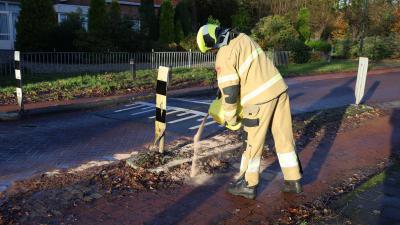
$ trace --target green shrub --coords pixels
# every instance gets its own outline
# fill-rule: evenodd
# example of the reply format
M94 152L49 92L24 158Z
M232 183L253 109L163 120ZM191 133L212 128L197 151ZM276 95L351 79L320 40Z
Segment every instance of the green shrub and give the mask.
M308 42L307 40L305 44L312 49L316 51L319 51L327 53L330 52L332 47L331 46L329 43L323 40L309 40Z
M211 15L208 17L207 23L210 24L214 24L220 26L221 24L219 20L215 18Z
M286 46L288 50L290 50L293 57L294 62L299 64L308 62L310 59L310 53L311 49L302 41L298 39L296 40L291 40Z
M262 18L256 25L252 30L252 36L260 45L263 49L273 48L276 50L286 50L285 47L292 39L298 39L298 33L291 24L289 19L282 16L276 15L274 16L270 16Z
M352 45L351 41L346 39L347 40L341 40L336 42L334 46L334 50L332 56L334 56L336 58L346 59L350 57L351 43Z
M393 50L394 50L392 55L391 57L395 59L400 59L400 35L394 35L392 36L393 40Z
M375 61L378 61L383 59L388 58L393 54L393 48L392 50L393 41L389 38L382 37L378 36L371 36L373 37L369 37L365 38L364 42L363 55Z
M196 40L196 35L194 34L190 34L182 40L181 39L180 43L179 43L181 47L187 51L189 51L191 49L193 51L197 51L198 49L197 43Z

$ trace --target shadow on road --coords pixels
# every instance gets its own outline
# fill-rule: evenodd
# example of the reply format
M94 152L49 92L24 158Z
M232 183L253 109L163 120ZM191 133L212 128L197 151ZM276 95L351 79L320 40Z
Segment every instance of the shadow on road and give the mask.
M317 137L318 142L309 162L305 166L303 183L308 184L312 183L317 179L321 169L324 164L338 132L347 107L343 107L334 110L334 115L329 121L325 121L326 115L316 112L307 114L303 119L307 121L307 125L301 130L301 135L297 142L299 148L298 151L301 151ZM146 222L145 224L176 224L183 220L192 212L193 212L216 193L221 188L225 186L229 180L229 175L222 178L219 178L211 185L197 187L191 192L160 213L154 216L152 220ZM334 89L328 94L322 97L319 101L314 104L318 105L323 104L326 99L331 99L344 92L353 92L352 84L355 82L355 78L346 82L342 85ZM272 179L270 175L268 180L262 180L258 188L258 193L262 194L269 184L281 171L279 164L276 161L263 172L269 171L269 175L274 174ZM379 83L375 83L372 88L368 91L368 96L372 96L376 89ZM291 97L292 100L303 95L303 92ZM213 218L217 220L218 218Z
M379 224L400 224L400 217L399 213L400 207L400 147L400 109L395 109L392 113L390 122L392 127L391 144L391 159L393 160L393 164L386 170L383 183L383 196L381 202L381 212L379 220Z
M364 97L363 96L362 103L363 103L367 102L373 95L379 86L381 82L379 81L375 81L372 85L368 90Z

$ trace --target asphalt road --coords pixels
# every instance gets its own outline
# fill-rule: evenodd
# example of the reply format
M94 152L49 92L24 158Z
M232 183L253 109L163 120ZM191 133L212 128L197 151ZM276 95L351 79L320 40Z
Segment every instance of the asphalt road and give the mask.
M4 190L12 181L55 169L64 169L77 166L92 161L104 161L124 158L129 153L142 150L152 142L154 135L154 102L135 102L131 104L102 110L79 112L74 112L31 118L16 122L0 122L0 191ZM326 77L326 79L306 81L287 79L293 114L297 113L341 106L354 103L354 95L355 77L337 78ZM168 98L167 133L167 143L179 139L189 139L193 136L206 113L209 105L215 94L211 94L189 98ZM388 73L368 77L365 93L364 102L371 103L394 101L400 99L400 73ZM204 134L206 136L218 131L224 129L209 118Z

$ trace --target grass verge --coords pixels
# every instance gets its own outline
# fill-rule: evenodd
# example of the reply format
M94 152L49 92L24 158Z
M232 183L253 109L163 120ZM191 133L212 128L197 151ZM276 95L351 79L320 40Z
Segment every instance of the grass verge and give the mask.
M334 60L331 62L314 62L303 64L291 64L285 67L279 67L281 74L286 77L291 77L304 75L321 74L325 73L342 72L357 71L358 67L358 60ZM400 60L384 60L379 62L369 62L369 70L374 69L389 68L400 67Z
M130 72L87 74L77 74L73 75L69 74L31 75L24 76L24 94L26 103L36 102L69 100L90 97L98 97L128 94L132 93L137 94L152 91L155 85L157 73L157 70L142 70L137 72L137 76L134 80ZM326 62L315 62L304 64L291 64L286 67L280 67L281 74L286 77L300 76L325 73L337 72L356 71L358 66L358 60L335 60L330 63ZM172 70L172 81L169 88L176 89L196 85L208 85L212 83L215 76L212 69L202 68L187 69L189 68L178 68ZM15 79L8 77L0 77L0 105L11 104L16 104L15 93ZM370 69L387 68L400 67L400 60L386 60L375 63L370 63Z
M30 75L25 77L24 84L25 101L30 102L68 100L86 97L97 97L135 93L142 93L154 89L157 77L157 70L143 70L137 71L137 75L134 80L129 72L95 74L73 75L61 75L57 74L50 76ZM174 89L197 84L207 85L212 83L213 73L211 69L199 68L191 69L179 68L172 71L172 80L170 86ZM0 87L0 104L15 104L15 82L12 78L10 82L2 80Z

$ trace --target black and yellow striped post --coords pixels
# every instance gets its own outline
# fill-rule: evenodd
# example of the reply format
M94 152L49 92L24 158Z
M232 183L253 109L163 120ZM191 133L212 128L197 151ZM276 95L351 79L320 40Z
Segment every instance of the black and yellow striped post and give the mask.
M155 136L154 145L159 144L159 152L164 154L164 147L166 124L166 120L167 98L167 88L171 69L168 67L164 67L160 66L158 71L158 75L156 87L156 111L155 132Z
M17 101L19 108L19 113L22 113L24 109L23 97L22 80L22 75L20 65L20 53L19 51L15 51L14 54L15 68L15 77L17 82L16 91Z

